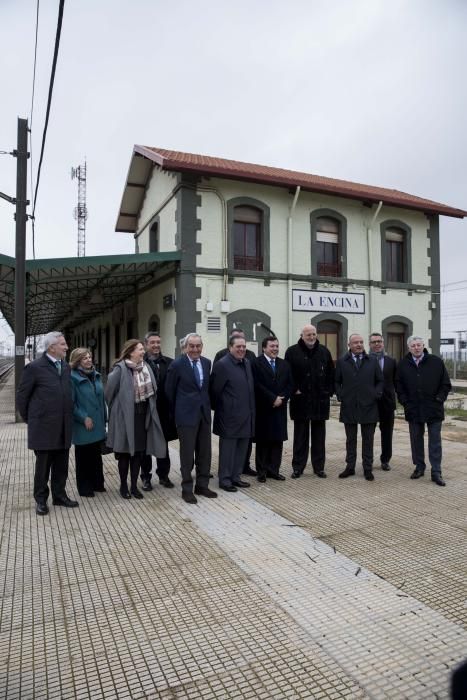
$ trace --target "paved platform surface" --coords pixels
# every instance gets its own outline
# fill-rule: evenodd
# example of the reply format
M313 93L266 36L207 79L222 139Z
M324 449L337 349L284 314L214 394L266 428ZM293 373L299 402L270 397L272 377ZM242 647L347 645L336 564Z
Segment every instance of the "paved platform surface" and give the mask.
M407 426L398 420L392 472L375 471L376 481L366 483L360 469L354 479L339 480L344 448L343 427L334 419L328 423L328 479L319 479L306 471L302 479L260 484L253 478L247 492L220 495L217 500L200 499L197 506L189 506L180 499L177 442L172 450L174 490L157 487L141 501L120 499L114 457L105 457L106 493L80 500L80 509L51 508L49 517L36 517L32 500L33 455L26 448L26 428L13 423L11 382L0 391L0 698L158 698L162 699L299 698L448 698L450 671L467 655L467 452L464 443L444 441L445 488L436 487L428 478L411 482ZM76 496L73 457L70 464L69 495ZM290 475L290 443L286 444L283 473Z

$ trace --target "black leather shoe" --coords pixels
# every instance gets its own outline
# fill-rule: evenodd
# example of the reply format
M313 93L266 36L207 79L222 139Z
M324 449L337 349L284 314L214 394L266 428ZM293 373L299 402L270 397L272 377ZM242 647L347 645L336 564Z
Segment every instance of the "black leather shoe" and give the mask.
M319 471L315 472L316 476L320 478L327 478L327 474L326 474L323 469L322 471Z
M285 480L285 477L283 475L279 474L268 474L268 477L274 479L274 480L283 481Z
M230 485L219 485L219 488L222 490L229 492L235 492L238 490L236 486Z
M416 469L415 469L411 475L410 478L413 479L418 479L424 476L424 471L423 471Z
M192 492L182 492L182 499L187 503L191 504L195 504L197 503L197 499L196 498Z
M266 476L262 475L257 477L258 482L263 483L265 483L267 479L266 480Z
M73 500L66 496L62 498L54 498L53 501L53 505L66 507L69 508L74 508L79 506L78 502Z
M159 480L160 485L161 485L166 488L174 488L174 484L172 483L168 477L160 479Z
M250 483L245 481L240 480L232 482L234 487L241 488L246 488L250 487Z
M347 468L344 471L339 474L339 478L346 478L355 475L355 470L354 470Z
M152 484L150 479L143 479L143 481L142 490L148 492L153 490Z
M364 476L367 481L373 481L376 479L371 471L366 471L365 473L364 471Z
M218 494L214 491L206 487L203 487L195 486L194 491L195 494L209 498L217 498Z
M244 468L242 474L244 475L253 476L257 476L257 472L250 467L249 466Z
M291 478L296 479L300 478L302 474L302 472L297 470L294 470L291 476Z
M134 498L139 499L143 499L144 497L142 493L136 488L132 488L131 490L131 494Z
M128 490L128 488L120 488L120 494L122 498L126 499L130 499L131 497L130 493Z
M435 474L431 475L431 480L435 483L440 486L446 486L446 484L441 474Z
M38 502L36 504L36 514L39 515L43 516L48 514L49 513L49 509L46 503L42 503Z
M103 485L102 487L94 488L94 490L95 492L100 493L106 492L106 489Z
M389 463L381 463L381 469L385 471L390 471L391 469Z

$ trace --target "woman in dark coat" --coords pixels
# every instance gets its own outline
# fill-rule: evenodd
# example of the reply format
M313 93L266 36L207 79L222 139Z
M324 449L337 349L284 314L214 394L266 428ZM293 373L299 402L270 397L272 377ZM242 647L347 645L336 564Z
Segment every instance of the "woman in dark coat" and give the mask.
M138 339L129 339L124 345L121 353L108 377L105 393L109 414L107 446L112 448L118 461L120 480L120 495L126 499L131 497L128 489L127 478L130 469L131 494L140 500L144 496L137 488L137 481L142 460L146 453L160 459L166 455L166 444L156 407L157 384L152 370L144 360L144 346Z
M93 497L95 491L100 492L105 491L101 446L105 436L106 410L103 385L100 374L94 368L91 352L86 348L79 347L73 350L70 357L71 375L74 407L73 412L73 424L72 441L75 446L75 458L77 487L80 495L86 497Z

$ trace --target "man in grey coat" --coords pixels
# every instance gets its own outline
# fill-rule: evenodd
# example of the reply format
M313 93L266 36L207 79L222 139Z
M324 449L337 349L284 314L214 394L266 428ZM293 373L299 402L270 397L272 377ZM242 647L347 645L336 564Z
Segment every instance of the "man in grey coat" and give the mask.
M378 406L377 402L382 396L384 383L382 371L376 359L368 356L364 349L363 336L353 333L349 338L349 351L337 361L335 376L335 393L341 404L340 413L340 421L344 423L346 435L346 469L339 474L339 478L346 478L355 475L358 424L361 426L362 444L362 461L365 479L369 481L374 481L372 469L373 465L373 447L375 427L378 420Z
M37 515L45 515L49 512L47 501L49 494L48 481L50 475L53 504L66 507L77 507L78 503L68 497L65 490L68 473L68 460L72 434L73 406L70 369L64 360L68 347L62 332L49 332L44 339L44 352L42 356L25 366L18 389L17 402L20 415L28 425L28 448L35 451L36 459L34 481L34 494Z
M214 410L213 433L219 435L219 484L221 489L231 492L250 486L249 482L240 480L250 439L254 436L255 422L255 400L253 374L250 363L246 358L246 343L244 338L234 337L229 339L229 352L213 366L210 389L212 406Z

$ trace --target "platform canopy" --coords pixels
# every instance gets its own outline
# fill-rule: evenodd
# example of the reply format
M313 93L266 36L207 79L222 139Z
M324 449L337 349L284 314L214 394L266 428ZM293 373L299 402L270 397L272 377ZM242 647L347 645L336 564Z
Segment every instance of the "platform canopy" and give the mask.
M30 336L77 326L86 321L111 310L116 306L133 298L138 294L154 285L161 276L174 271L182 253L178 251L169 252L31 260L26 260L26 334ZM14 331L14 306L15 258L0 254L0 310Z

